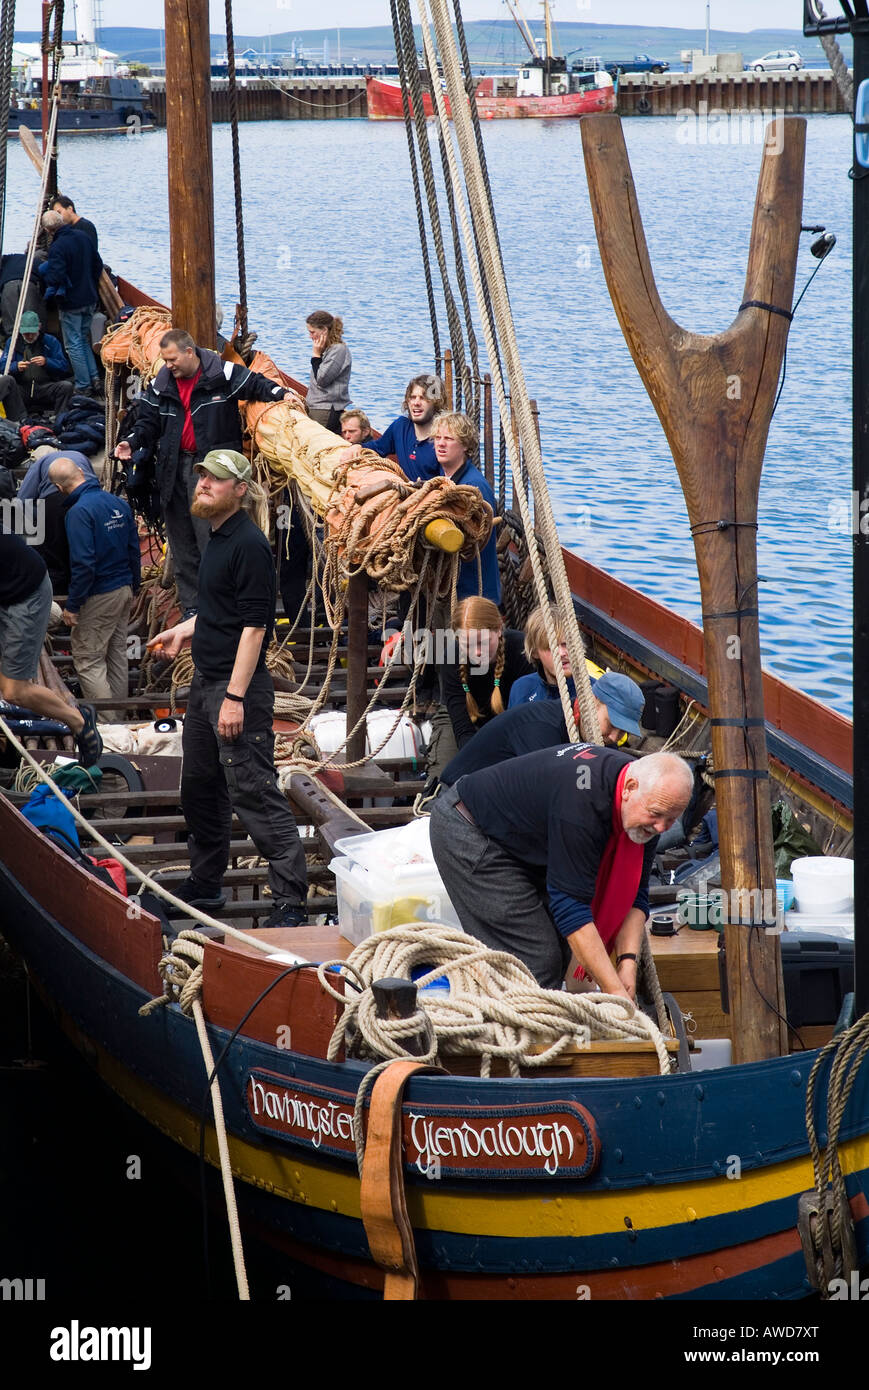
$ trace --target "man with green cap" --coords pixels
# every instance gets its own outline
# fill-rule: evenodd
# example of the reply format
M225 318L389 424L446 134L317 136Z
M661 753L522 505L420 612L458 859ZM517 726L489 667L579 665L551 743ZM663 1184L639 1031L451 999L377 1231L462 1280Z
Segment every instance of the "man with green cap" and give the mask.
M192 906L211 913L225 905L222 883L229 859L231 819L234 812L268 864L268 879L276 905L264 925L293 927L306 920L307 878L304 854L290 806L278 787L273 758L274 687L265 660L274 625L276 585L270 542L246 511L252 500L251 466L243 455L231 449L216 449L195 466L197 480L192 505L193 514L210 522L210 538L200 563L197 613L153 638L148 646L171 660L190 644L195 668L183 729L182 808L189 831L190 876L176 894Z
M71 367L57 338L42 331L42 325L37 312L28 310L21 315L19 335L6 372L17 381L28 414L45 413L58 414L68 409L74 390Z

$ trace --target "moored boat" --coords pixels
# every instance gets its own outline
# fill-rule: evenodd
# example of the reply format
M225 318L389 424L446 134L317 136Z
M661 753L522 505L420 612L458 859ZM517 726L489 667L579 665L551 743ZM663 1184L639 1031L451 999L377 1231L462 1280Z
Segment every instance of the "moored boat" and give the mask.
M477 109L481 119L550 119L567 118L615 110L615 88L611 76L601 67L591 69L578 65L568 68L567 59L554 53L550 8L545 4L545 35L541 52L517 4L510 0L510 10L530 55L515 76L489 76L481 78L475 91ZM401 81L369 75L366 80L369 119L402 119L404 114ZM425 117L430 118L435 113L431 91L421 89L421 99ZM450 114L449 98L445 97L446 107ZM413 114L413 96L409 105Z

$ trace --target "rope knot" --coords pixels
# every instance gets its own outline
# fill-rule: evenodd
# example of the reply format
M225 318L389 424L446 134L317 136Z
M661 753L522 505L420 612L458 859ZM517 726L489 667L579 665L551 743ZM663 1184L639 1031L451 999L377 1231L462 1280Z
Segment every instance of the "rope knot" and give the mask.
M139 1015L145 1017L158 1008L174 1002L178 1003L183 1013L188 1016L192 1015L194 1002L201 996L203 952L209 938L197 931L186 930L180 932L158 964L158 970L164 984L164 994L151 1000L140 1008Z

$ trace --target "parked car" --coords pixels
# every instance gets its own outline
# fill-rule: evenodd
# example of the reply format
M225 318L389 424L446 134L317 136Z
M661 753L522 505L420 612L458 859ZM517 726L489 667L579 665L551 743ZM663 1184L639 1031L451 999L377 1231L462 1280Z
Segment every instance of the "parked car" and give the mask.
M799 52L793 49L771 51L748 65L748 70L757 72L774 71L796 71L802 68L804 62Z
M613 78L621 74L650 72L655 73L662 73L669 70L670 66L669 62L661 59L651 57L647 54L637 54L633 59L615 62L611 61L606 63L606 69Z

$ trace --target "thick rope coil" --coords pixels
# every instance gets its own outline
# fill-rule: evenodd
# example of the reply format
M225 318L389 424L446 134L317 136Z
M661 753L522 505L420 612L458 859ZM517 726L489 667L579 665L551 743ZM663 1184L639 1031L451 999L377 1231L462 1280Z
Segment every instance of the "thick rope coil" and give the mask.
M852 1026L821 1049L811 1070L806 1093L806 1126L819 1204L822 1212L828 1191L832 1200L831 1239L835 1276L849 1278L845 1253L846 1246L853 1248L853 1226L845 1182L839 1158L839 1137L845 1109L862 1064L869 1053L869 1015L863 1015ZM826 1100L826 1147L822 1153L818 1140L815 1119L815 1095L820 1075L828 1058L830 1063ZM832 1272L824 1267L820 1230L816 1230L815 1256L816 1260L815 1283L822 1299L830 1298L829 1279Z
M625 998L600 994L577 994L540 988L529 969L507 952L493 951L455 927L428 923L409 923L371 936L353 951L347 962L326 962L317 972L324 989L345 1006L329 1043L328 1058L333 1061L347 1042L348 1028L369 1057L409 1056L400 1039L422 1033L429 1037L423 1018L430 1020L435 1042L422 1056L431 1062L451 1054L480 1055L481 1076L489 1077L493 1059L503 1059L514 1077L524 1068L537 1069L551 1065L563 1052L587 1047L590 1040L631 1040L654 1043L662 1076L670 1073L670 1059L662 1033L652 1020ZM385 978L411 978L412 969L422 964L433 967L418 983L418 1013L396 1028L394 1020L377 1019L371 992L372 982ZM343 966L361 987L358 993L341 993L335 988L328 967ZM450 993L426 992L424 987L440 976L447 979Z

